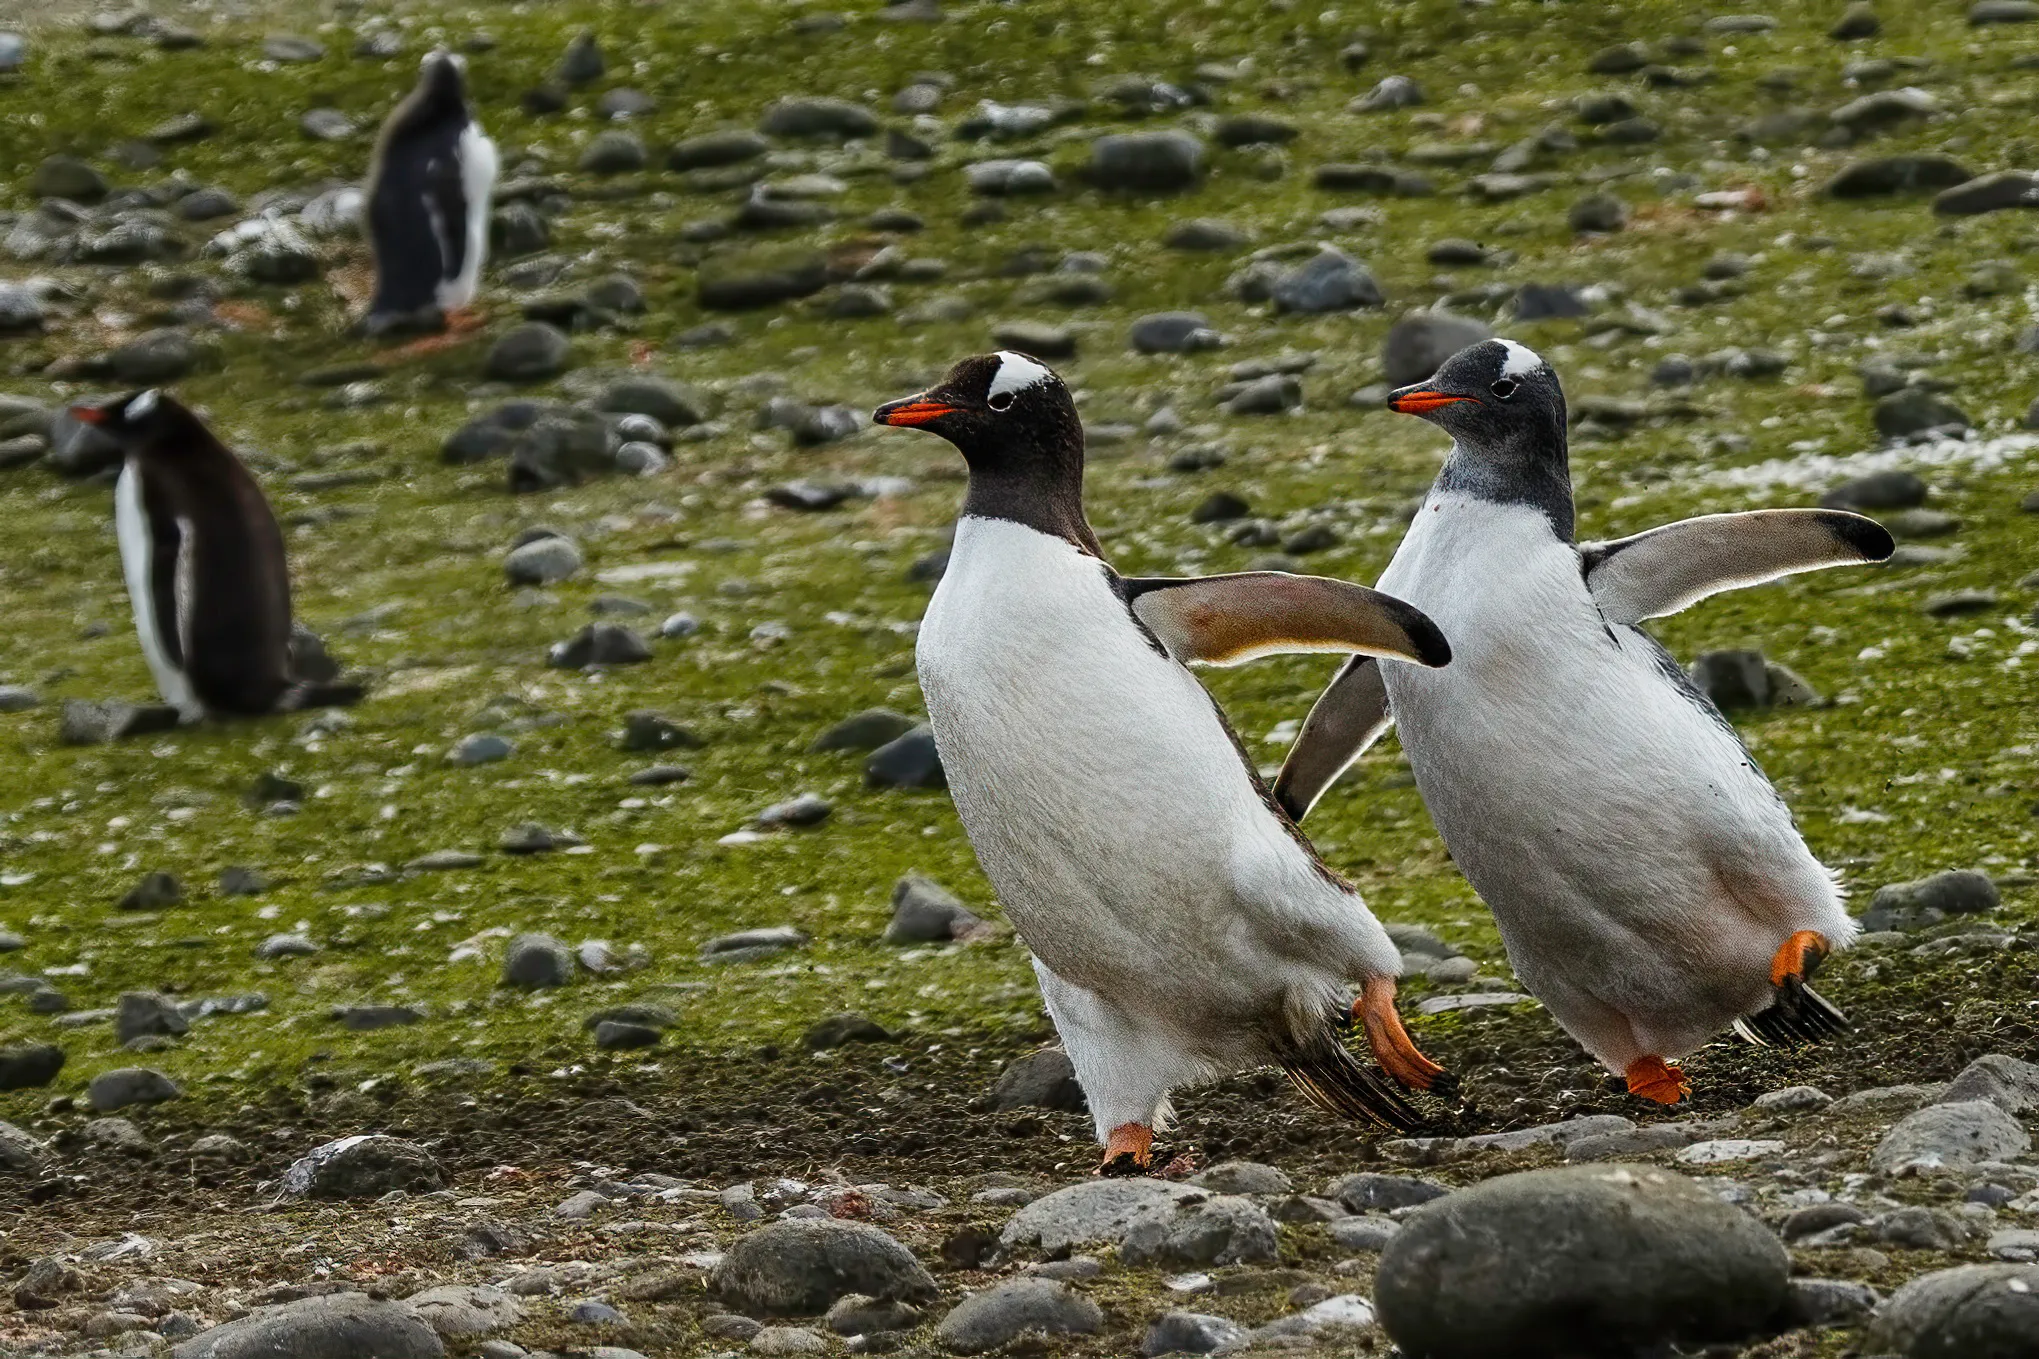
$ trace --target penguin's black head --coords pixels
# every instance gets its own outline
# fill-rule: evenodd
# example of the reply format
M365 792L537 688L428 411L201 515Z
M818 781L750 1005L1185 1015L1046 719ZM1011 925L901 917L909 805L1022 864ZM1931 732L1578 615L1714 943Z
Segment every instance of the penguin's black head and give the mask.
M466 63L465 57L437 47L423 58L420 65L420 77L415 96L420 106L442 110L464 108L466 101L465 75Z
M153 388L101 403L75 405L70 408L71 415L83 423L93 426L129 449L142 450L175 445L175 437L195 421L196 417L173 398Z
M1461 447L1476 455L1507 453L1564 457L1566 410L1562 388L1554 371L1537 353L1513 341L1496 339L1479 342L1452 355L1428 380L1395 390L1387 403L1393 411L1420 416L1448 432Z
M957 447L974 473L1045 476L1074 469L1080 480L1084 435L1071 394L1059 376L1038 361L1013 351L967 358L954 366L940 383L922 393L881 405L872 416L877 424L923 428L946 439Z

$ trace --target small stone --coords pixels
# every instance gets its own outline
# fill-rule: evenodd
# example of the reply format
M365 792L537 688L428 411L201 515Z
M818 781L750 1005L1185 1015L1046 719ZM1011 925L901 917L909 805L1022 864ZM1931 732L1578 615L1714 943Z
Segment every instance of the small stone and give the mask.
M1274 282L1271 295L1277 311L1309 315L1351 310L1382 305L1384 297L1375 278L1357 261L1337 249L1325 249L1305 264L1283 275Z
M603 176L637 172L646 168L650 160L650 153L642 138L632 131L610 130L600 133L590 140L581 153L577 167L584 173Z
M1130 342L1133 349L1143 354L1188 353L1214 348L1222 341L1202 314L1191 312L1168 312L1148 315L1138 319L1131 328Z
M1415 81L1405 76L1393 75L1378 82L1371 90L1348 105L1349 110L1355 112L1389 111L1419 105L1425 102L1423 92Z
M29 182L29 191L39 197L61 199L79 203L96 203L106 196L109 186L101 174L83 161L67 155L51 155L38 165Z
M287 34L277 34L265 38L262 45L263 56L268 60L285 64L308 64L324 60L325 48L321 43L309 38Z
M864 776L867 788L942 789L947 787L946 777L931 727L922 724L874 751L866 762Z
M98 1112L109 1112L134 1105L159 1103L178 1098L183 1094L181 1088L164 1073L149 1068L119 1068L101 1073L88 1083L87 1100L89 1107Z
M1116 192L1161 193L1176 192L1194 185L1204 174L1205 151L1202 142L1186 132L1172 131L1107 134L1092 143L1088 172L1093 185Z
M1385 1212L1417 1206L1444 1197L1449 1191L1445 1186L1417 1178L1375 1173L1361 1173L1337 1179L1325 1187L1325 1196L1337 1200L1354 1213Z
M47 1043L0 1047L0 1091L36 1088L50 1084L65 1065L66 1055L62 1048ZM0 1151L0 1167L4 1167L5 1153Z
M2031 1140L2017 1121L1994 1103L1978 1100L1959 1103L1931 1105L1904 1118L1887 1133L1872 1154L1872 1165L1888 1174L1910 1167L1961 1168L1985 1162L2015 1160L2030 1148Z
M572 39L563 54L555 74L561 83L571 87L583 86L600 79L606 73L607 65L598 40L592 31L583 30Z
M701 736L690 727L651 710L634 710L626 714L619 748L627 752L653 752L677 749L697 749L706 745Z
M1927 483L1915 473L1903 469L1871 473L1842 483L1823 493L1819 503L1822 507L1863 511L1878 511L1916 507L1924 503L1930 493Z
M498 762L507 758L514 750L514 744L500 735L488 733L477 733L464 738L454 746L448 755L449 762L461 766L474 766Z
M339 142L347 140L356 135L357 129L352 119L339 110L330 108L315 108L304 113L299 120L300 129L306 137L316 141L329 142Z
M791 926L775 926L737 932L712 938L704 944L701 952L704 960L717 962L730 961L746 961L775 954L787 949L804 947L811 940L808 934Z
M604 1050L631 1050L649 1047L658 1043L661 1036L659 1028L619 1021L603 1020L594 1027L593 1036L597 1047Z
M513 329L492 345L484 365L484 376L491 379L519 383L539 382L560 375L570 364L571 342L563 332L543 322L529 322Z
M189 1024L173 1000L157 992L127 992L119 998L115 1018L116 1039L124 1044L136 1038L151 1035L180 1036L188 1032Z
M732 1244L709 1275L710 1288L725 1304L764 1316L819 1316L843 1296L856 1293L883 1301L925 1303L939 1292L934 1280L907 1249L890 1235L870 1225L838 1219L782 1219L750 1233Z
M841 720L819 735L809 748L811 754L835 751L868 751L875 750L906 734L916 726L914 718L888 709L867 709Z
M861 1014L837 1014L819 1021L807 1030L801 1040L804 1049L815 1052L829 1050L853 1043L881 1043L893 1041L896 1036Z
M895 885L892 895L893 915L882 937L884 942L898 944L948 941L981 938L991 932L989 925L939 884L917 874L909 874Z
M2039 1265L2025 1264L1963 1265L1914 1278L1892 1295L1874 1317L1866 1338L1865 1352L1900 1355L1908 1359L2021 1359L2030 1354L2032 1337L2039 1332Z
M506 951L502 975L503 984L528 988L551 988L566 985L574 979L575 963L573 951L562 941L548 934L528 933L513 938Z
M514 548L504 559L505 576L511 585L548 586L569 578L578 573L585 563L580 547L571 539L557 534L549 534Z
M447 1187L447 1175L427 1148L401 1138L380 1134L345 1137L319 1146L285 1170L280 1187L287 1196L320 1199L372 1198L392 1191L427 1192Z
M147 874L120 899L119 907L124 910L143 911L164 909L181 901L183 897L181 883L170 873L156 871Z
M833 804L816 794L803 793L790 800L770 805L758 814L756 822L760 827L769 828L791 827L804 828L818 825L833 813Z
M1771 701L1766 661L1759 651L1707 651L1695 658L1690 672L1694 685L1723 711L1729 711L1764 707Z
M1972 870L1946 870L1915 881L1888 885L1878 888L1862 918L1865 930L1919 930L1951 916L1991 913L2001 904L2001 893L1987 874Z
M1574 203L1567 216L1572 230L1581 233L1610 233L1618 231L1625 225L1628 218L1628 207L1618 198L1609 193L1601 192L1587 196Z
M617 623L592 623L584 627L572 638L554 645L548 653L547 664L558 669L581 669L638 664L649 661L653 654L647 642L631 628Z
M852 139L872 136L880 130L879 120L868 108L839 99L792 97L779 100L770 107L759 124L759 131L774 137Z

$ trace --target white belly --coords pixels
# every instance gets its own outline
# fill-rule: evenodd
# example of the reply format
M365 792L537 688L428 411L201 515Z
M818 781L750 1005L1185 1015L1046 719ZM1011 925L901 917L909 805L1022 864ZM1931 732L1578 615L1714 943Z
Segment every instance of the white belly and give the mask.
M1059 976L1138 1010L1179 1019L1264 1012L1297 986L1327 989L1346 976L1395 970L1393 948L1350 890L1329 882L1263 803L1209 697L1188 671L1150 644L1113 588L1103 565L1062 540L1003 520L969 518L960 522L951 561L921 628L918 655L922 686L956 806L983 866L1026 944Z
M203 709L184 670L171 658L163 639L176 633L178 620L158 618L153 587L153 537L142 499L141 472L130 459L117 479L115 491L115 527L138 638L144 657L165 703L177 708L185 721L194 721L203 716Z
M1672 684L1652 643L1632 630L1607 627L1586 590L1575 550L1552 535L1540 511L1447 495L1428 502L1379 585L1425 610L1450 638L1455 658L1440 671L1395 664L1383 668L1394 718L1429 810L1460 868L1494 913L1516 970L1575 1034L1597 1004L1647 1023L1708 1034L1768 1001L1768 958L1792 930L1819 929L1843 944L1852 932L1830 877L1805 847L1782 803L1729 729Z
M464 266L455 278L440 284L437 301L444 310L464 308L476 298L488 248L492 192L498 168L498 155L494 143L471 121L461 134L458 151L467 216L465 223L447 224L447 229L465 232Z

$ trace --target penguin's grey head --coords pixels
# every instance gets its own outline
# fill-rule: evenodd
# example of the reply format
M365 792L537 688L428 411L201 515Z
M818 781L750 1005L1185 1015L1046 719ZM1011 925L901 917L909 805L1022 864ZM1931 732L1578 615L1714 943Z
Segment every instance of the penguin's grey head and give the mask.
M70 407L70 414L83 423L95 427L130 450L140 451L176 443L174 436L196 419L180 402L152 388L103 402Z
M922 428L944 438L957 447L974 473L1015 474L1082 467L1083 430L1071 394L1060 377L1039 361L1011 350L967 358L954 366L939 384L919 394L883 404L872 415L876 424Z
M1397 412L1416 415L1446 430L1461 447L1476 455L1564 456L1567 406L1556 372L1535 352L1511 340L1493 339L1471 345L1446 360L1428 380L1394 390L1387 405Z

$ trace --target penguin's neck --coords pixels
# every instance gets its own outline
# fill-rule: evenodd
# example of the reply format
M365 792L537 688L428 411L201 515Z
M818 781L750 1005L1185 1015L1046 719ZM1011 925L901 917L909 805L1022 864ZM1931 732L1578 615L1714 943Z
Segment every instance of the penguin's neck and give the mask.
M1438 492L1454 492L1497 503L1527 505L1543 513L1557 537L1568 544L1575 542L1575 510L1566 449L1561 443L1555 450L1512 445L1495 453L1474 454L1455 441L1434 485Z
M1087 554L1102 559L1102 549L1083 511L1083 465L1080 450L1071 458L1056 459L1052 464L1031 463L1019 470L1003 466L972 467L961 512L965 515L1008 520L1068 541Z

